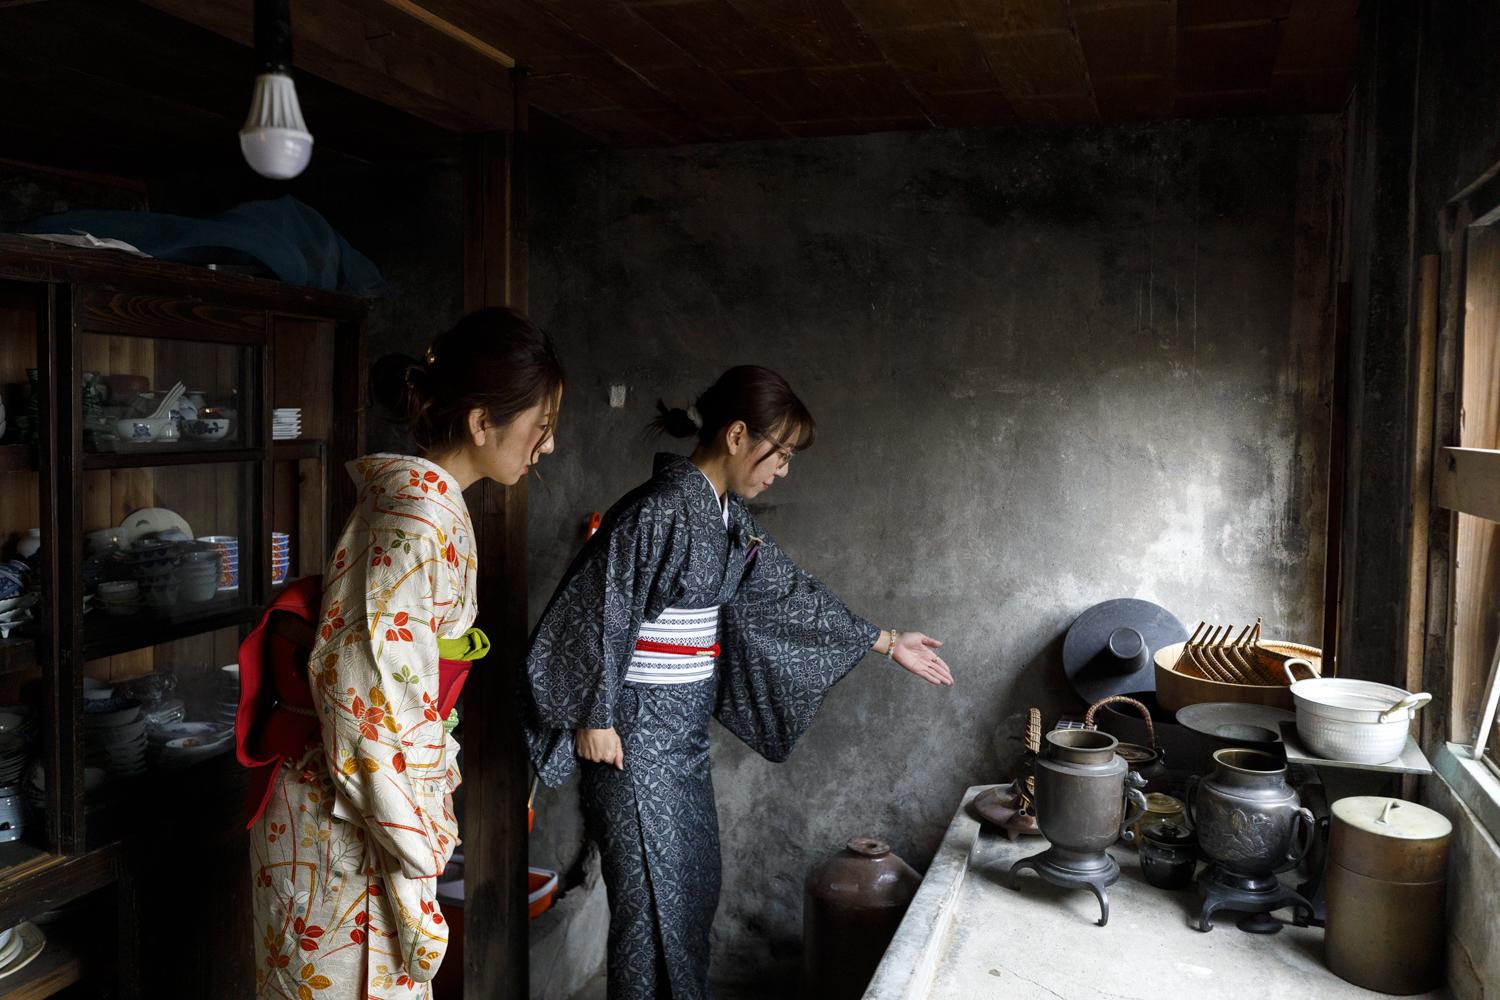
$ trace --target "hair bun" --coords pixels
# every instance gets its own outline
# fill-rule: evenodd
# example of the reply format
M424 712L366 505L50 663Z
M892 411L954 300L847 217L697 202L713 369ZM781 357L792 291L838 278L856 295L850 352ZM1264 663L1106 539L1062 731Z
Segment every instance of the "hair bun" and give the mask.
M396 418L407 419L432 399L432 377L426 366L416 358L403 354L390 354L379 359L373 366L371 380L371 397Z
M658 415L652 423L653 428L674 438L691 438L699 435L701 427L701 417L697 422L693 418L693 414L686 409L668 407L660 398L657 404Z

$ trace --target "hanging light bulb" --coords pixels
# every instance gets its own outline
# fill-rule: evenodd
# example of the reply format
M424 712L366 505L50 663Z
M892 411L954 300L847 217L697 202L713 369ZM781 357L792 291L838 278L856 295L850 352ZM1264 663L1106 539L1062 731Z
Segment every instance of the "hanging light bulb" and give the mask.
M297 177L306 167L312 154L313 139L304 122L294 83L291 77L291 36L289 0L255 0L255 48L260 68L246 122L239 134L241 151L250 167L264 177L281 180Z

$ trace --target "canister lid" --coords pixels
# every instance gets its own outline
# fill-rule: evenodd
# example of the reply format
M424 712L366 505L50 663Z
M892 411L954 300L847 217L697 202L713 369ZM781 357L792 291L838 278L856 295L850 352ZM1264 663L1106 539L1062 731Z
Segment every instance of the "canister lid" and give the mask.
M1452 831L1452 823L1445 817L1436 811L1411 801L1383 796L1350 796L1338 800L1330 807L1334 816L1359 831L1383 837L1392 837L1410 840L1428 840L1448 837Z
M1452 823L1442 814L1414 802L1385 796L1354 796L1337 800L1331 807L1330 853L1332 862L1359 874L1385 881L1411 883L1435 881L1444 878Z

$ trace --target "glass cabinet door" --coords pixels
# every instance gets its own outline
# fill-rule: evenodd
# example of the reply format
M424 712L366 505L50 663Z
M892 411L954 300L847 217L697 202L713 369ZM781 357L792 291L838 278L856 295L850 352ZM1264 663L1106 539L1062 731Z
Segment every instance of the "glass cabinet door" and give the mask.
M237 344L204 342L175 338L86 333L81 336L81 403L85 453L137 454L231 450L260 444L252 387L253 349Z

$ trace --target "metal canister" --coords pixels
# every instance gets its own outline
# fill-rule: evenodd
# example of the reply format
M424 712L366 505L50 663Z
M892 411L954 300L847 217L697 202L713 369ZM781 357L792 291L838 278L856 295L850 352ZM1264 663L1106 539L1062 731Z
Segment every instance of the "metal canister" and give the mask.
M1389 994L1408 995L1433 990L1442 980L1446 933L1444 900L1451 822L1438 812L1409 801L1382 796L1354 796L1337 800L1330 809L1332 815L1327 876L1327 911L1325 931L1325 956L1331 971L1355 985Z

